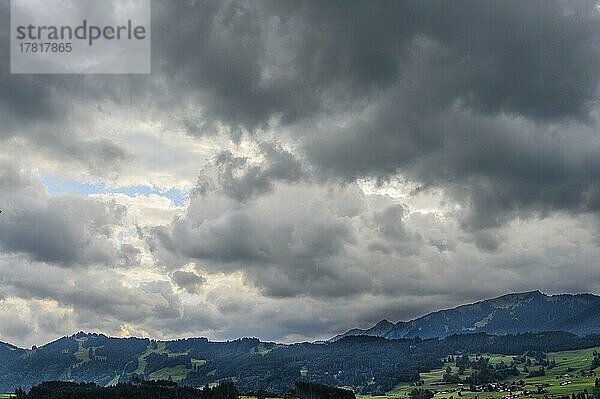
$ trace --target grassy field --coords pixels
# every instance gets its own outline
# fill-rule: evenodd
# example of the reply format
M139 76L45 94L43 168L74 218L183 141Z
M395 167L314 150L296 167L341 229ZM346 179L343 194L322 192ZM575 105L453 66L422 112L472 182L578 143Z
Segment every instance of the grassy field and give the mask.
M153 353L161 354L166 352L166 343L158 341L158 342L149 344L145 352L139 356L138 361L138 366L134 373L135 374L144 374L147 363L146 361L146 357Z
M151 373L148 378L151 380L156 380L161 379L168 380L170 379L176 382L178 382L186 378L191 370L186 368L184 365L179 365L177 366L164 368L155 372Z
M137 360L137 369L132 373L127 373L127 375L134 374L145 374L147 365L147 357L153 353L160 354L166 354L170 357L176 357L188 355L187 351L179 353L175 352L170 352L166 347L166 343L162 341L157 341L149 344L145 352L140 355ZM174 381L178 382L186 378L191 370L182 365L179 366L163 368L148 375L148 379L171 379ZM191 359L192 366L198 367L204 365L206 360L193 358L195 359ZM117 374L106 386L114 385L119 381L121 374ZM85 354L79 355L84 359Z
M0 399L4 399L13 398L14 396L14 394L0 394Z
M581 392L586 388L589 392L593 388L596 377L584 377L580 375L580 370L589 370L593 357L594 350L600 351L600 347L582 350L548 353L548 360L555 359L557 366L551 369L546 369L546 376L526 378L522 365L517 365L521 375L507 379L507 381L517 381L523 379L525 383L524 389L536 392L537 386L544 385L547 393L539 395L535 394L530 397L556 397L564 395L569 395L574 392ZM445 363L443 368L434 370L430 372L421 374L424 384L421 388L429 389L435 392L434 399L457 399L459 388L468 389L464 385L443 383L442 378L445 368L449 365L455 373L457 369L454 363ZM361 398L381 399L388 398L407 398L409 392L415 387L408 384L400 384L384 396L357 396ZM508 396L509 392L475 392L463 391L460 399L500 399ZM490 359L490 363L495 364L502 362L509 364L512 360L512 356L506 355L482 354ZM525 397L522 392L512 392L513 397ZM465 376L472 370L466 369ZM531 366L530 369L537 369L537 366ZM570 377L564 378L567 373Z

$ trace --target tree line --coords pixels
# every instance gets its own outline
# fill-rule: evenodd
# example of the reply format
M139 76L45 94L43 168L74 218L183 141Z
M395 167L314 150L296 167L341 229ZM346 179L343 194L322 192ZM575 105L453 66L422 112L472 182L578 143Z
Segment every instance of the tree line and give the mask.
M16 394L16 399L145 399L149 398L172 399L237 399L239 394L233 382L226 381L212 388L207 386L202 389L178 386L175 382L163 380L147 381L124 383L106 387L101 387L93 383L79 383L59 381L44 382L31 388L28 393L18 388Z
M101 387L93 383L81 383L58 381L44 382L34 386L27 392L21 389L16 390L16 399L146 399L150 398L163 399L238 399L240 395L233 381L223 381L213 387L207 385L200 389L178 385L176 382L166 380L148 381L134 379L129 382L106 387ZM286 398L295 399L357 399L352 391L348 390L305 381L296 381L293 389L285 395ZM266 397L266 391L260 391L258 397L262 399Z

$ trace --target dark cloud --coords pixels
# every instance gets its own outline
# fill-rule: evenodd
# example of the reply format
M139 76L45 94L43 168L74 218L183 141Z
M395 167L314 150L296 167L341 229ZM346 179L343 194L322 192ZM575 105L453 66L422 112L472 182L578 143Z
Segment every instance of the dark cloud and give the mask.
M329 109L362 102L401 79L411 59L411 46L420 38L438 43L440 51L431 62L440 68L444 84L437 88L438 103L459 100L467 106L487 113L508 112L541 119L584 118L596 97L598 56L598 14L595 2L531 1L526 3L515 1L487 4L469 0L448 3L380 1L374 4L357 1L335 1L324 3L315 1L237 2L186 2L176 7L166 2L157 2L153 11L160 70L178 81L189 83L202 95L205 114L236 127L241 125L251 130L277 116L287 124ZM428 75L435 70L430 68L422 72Z
M56 162L70 162L81 166L97 176L105 177L114 172L130 157L126 150L107 138L99 137L90 137L90 130L94 124L85 106L93 106L107 99L116 100L131 99L131 95L135 95L136 77L124 79L106 77L101 79L93 79L83 75L19 74L10 74L10 20L9 1L1 1L0 6L0 53L6 55L0 63L0 117L2 121L0 132L0 142L13 139L22 142L29 148L33 148ZM123 86L128 88L122 91Z
M574 212L596 212L598 208L598 184L600 180L600 170L596 154L600 148L594 127L570 122L542 123L510 118L503 115L491 117L455 108L436 114L430 114L416 119L411 116L399 119L398 107L402 107L402 101L391 100L380 103L364 122L363 115L347 127L322 130L320 136L308 140L306 147L312 161L326 170L350 179L362 176L387 176L400 173L427 188L441 187L455 201L459 201L470 210L464 214L465 225L477 229L501 224L516 216L526 216L531 213L542 215L555 210L566 210ZM404 95L399 91L393 98Z
M157 46L165 51L159 57L172 85L183 82L197 92L204 122L219 121L235 131L254 131L273 123L290 129L313 165L326 174L347 179L405 174L426 187L442 187L472 211L465 218L465 226L477 229L497 225L517 215L565 209L578 212L596 211L598 170L593 149L598 148L594 135L595 117L590 113L598 99L600 14L595 1L511 1L489 4L468 0L441 4L418 1L365 3L361 2L208 2L199 7L193 1L176 8L160 2L155 15L160 35ZM234 181L239 197L265 188L265 180L249 171L246 181ZM187 29L163 28L162 20L177 21ZM573 140L568 154L562 150L567 139ZM176 46L161 45L176 42Z
M243 201L271 190L275 182L298 182L305 173L299 160L291 153L282 148L278 143L262 142L258 147L263 160L259 163L253 162L247 157L234 156L230 151L224 151L219 154L200 171L200 175L196 191L203 194L215 189L218 189L234 199Z
M190 293L194 294L199 292L202 286L206 282L205 278L195 273L181 270L173 272L171 278L174 284L179 287L184 289Z

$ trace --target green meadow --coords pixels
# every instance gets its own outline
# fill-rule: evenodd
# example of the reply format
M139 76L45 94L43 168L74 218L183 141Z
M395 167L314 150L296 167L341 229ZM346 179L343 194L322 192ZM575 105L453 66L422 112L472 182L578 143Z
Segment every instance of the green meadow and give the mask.
M589 371L594 351L600 351L600 347L580 350L548 353L548 360L555 360L556 366L550 369L546 368L546 375L538 377L527 377L522 365L517 365L520 375L506 379L505 381L515 381L524 380L523 390L536 392L538 386L543 386L546 392L542 394L535 394L524 395L523 391L515 391L511 393L513 398L523 398L527 397L538 398L554 398L581 392L587 389L590 393L594 386L595 378L600 377L600 372L595 376L581 376L581 370ZM435 393L434 399L459 399L458 390L463 389L460 396L461 399L499 399L508 397L510 392L468 392L468 384L448 384L443 382L442 378L447 366L451 367L454 372L458 371L455 363L445 363L443 367L426 373L420 373L424 384L418 388L429 389ZM410 391L416 387L408 383L404 383L397 386L384 396L358 395L356 396L363 399L408 398ZM513 355L480 354L482 356L490 358L490 363L495 364L502 362L509 364L513 360ZM472 370L466 369L463 377L469 375ZM530 369L537 369L537 366L530 366Z

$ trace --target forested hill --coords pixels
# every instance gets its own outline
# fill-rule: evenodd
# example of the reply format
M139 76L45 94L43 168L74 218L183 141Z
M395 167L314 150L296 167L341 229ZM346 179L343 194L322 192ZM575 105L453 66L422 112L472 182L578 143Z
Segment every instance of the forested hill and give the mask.
M345 336L358 335L365 335L383 337L391 339L421 337L421 338L444 337L459 333L485 332L491 334L514 334L541 331L565 331L580 335L592 334L600 332L600 296L589 294L565 294L548 296L538 291L514 293L446 310L437 311L407 322L403 321L394 324L386 320L381 321L371 328L351 330L331 339L336 340Z
M600 346L600 334L581 337L568 333L550 332L545 333L498 336L479 334L451 336L445 339L422 340L418 338L391 340L375 337L356 336L324 344L305 343L283 345L246 338L228 342L211 342L203 338L168 341L156 341L136 338L118 339L96 334L79 333L31 350L18 349L8 345L0 345L0 392L13 392L17 387L27 388L45 381L58 380L80 382L93 382L104 387L135 378L173 380L181 385L198 387L227 379L234 379L240 391L252 390L262 386L270 391L287 392L299 378L332 386L348 386L361 393L388 390L400 382L418 380L418 373L440 367L443 356L458 353L493 353L518 354L532 350L547 352Z

